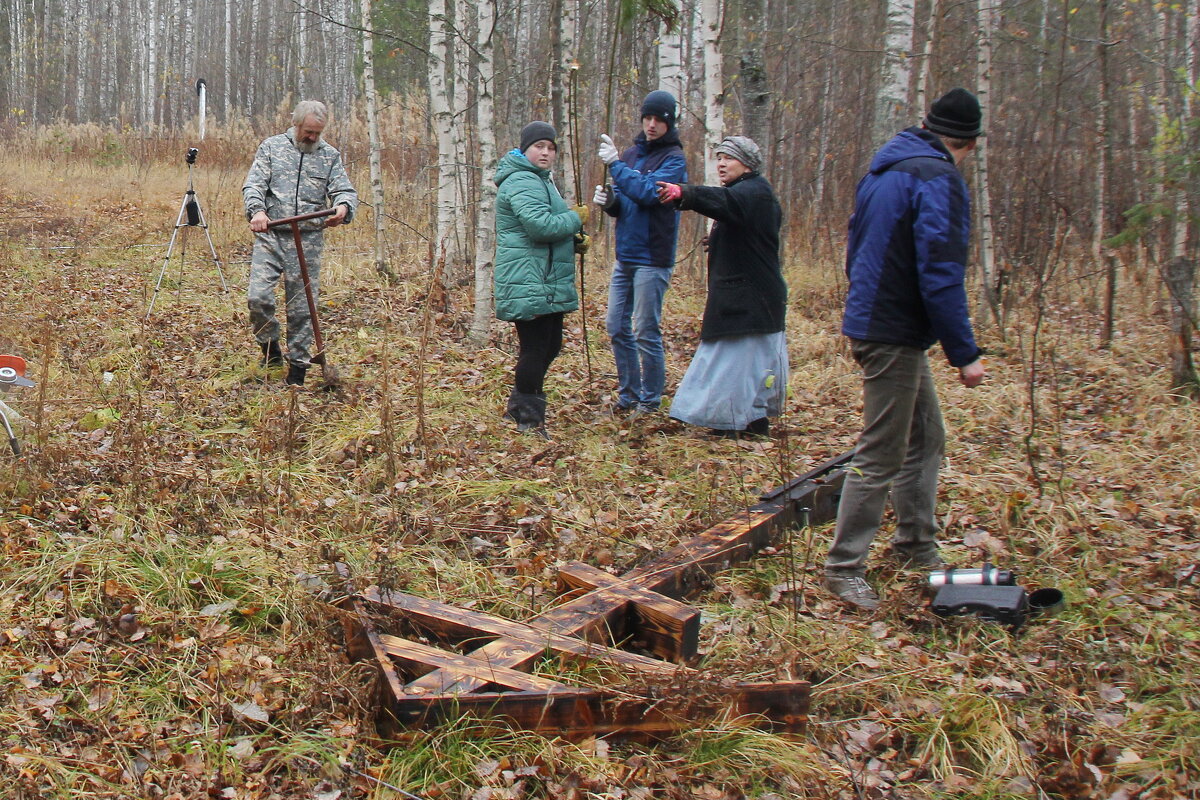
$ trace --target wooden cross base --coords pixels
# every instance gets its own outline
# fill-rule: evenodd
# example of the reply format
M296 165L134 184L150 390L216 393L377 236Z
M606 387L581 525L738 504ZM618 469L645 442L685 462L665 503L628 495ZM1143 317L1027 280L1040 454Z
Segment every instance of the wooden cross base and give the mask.
M708 581L708 576L747 559L776 540L788 527L832 521L851 453L846 453L763 495L759 503L620 577L579 562L568 563L558 573L561 603L523 622L372 586L342 600L343 620L349 654L354 659L372 659L379 669L377 725L385 737L405 728L429 726L467 714L505 721L520 728L573 738L616 734L637 737L663 736L706 718L745 717L781 730L800 731L807 721L810 685L806 682L739 683L721 680L686 665L697 659L700 612L680 601ZM528 672L546 656L625 677L624 688L575 686Z

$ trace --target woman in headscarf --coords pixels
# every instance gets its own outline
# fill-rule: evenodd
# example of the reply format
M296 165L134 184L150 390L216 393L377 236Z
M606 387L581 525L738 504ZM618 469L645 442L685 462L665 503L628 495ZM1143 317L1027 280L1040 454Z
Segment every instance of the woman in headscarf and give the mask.
M497 318L515 323L519 346L513 386L504 416L517 424L518 431L532 430L545 436L546 399L543 383L550 365L562 348L564 315L579 307L574 281L574 255L577 247L586 249L587 241L581 232L589 214L587 206L568 207L549 176L557 156L556 131L549 123L534 121L523 127L519 146L501 157L494 180L498 187L496 202L496 251L494 267L494 297Z
M701 342L677 390L670 408L670 416L689 424L708 427L720 436L769 435L769 417L780 415L786 394L788 362L784 329L787 287L782 275L779 254L782 211L771 185L760 174L763 162L759 146L746 136L729 136L716 148L720 187L659 183L660 200L686 210L693 210L715 220L708 238L708 294L700 334Z

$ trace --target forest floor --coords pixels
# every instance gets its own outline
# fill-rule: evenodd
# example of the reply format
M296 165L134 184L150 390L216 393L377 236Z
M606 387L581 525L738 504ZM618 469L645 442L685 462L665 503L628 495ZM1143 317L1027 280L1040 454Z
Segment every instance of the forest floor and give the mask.
M760 493L854 446L860 380L839 331L839 265L789 260L791 393L775 439L763 442L718 441L657 416L632 420L612 416L612 363L601 328L607 270L589 258L590 377L578 313L569 316L568 344L549 375L551 441L516 433L501 418L513 357L512 331L496 322L489 347L470 346L468 290L437 309L428 291L426 247L409 229L397 233L392 256L403 281L386 288L370 268L370 214L329 236L321 290L330 357L344 375L340 392L283 390L280 372L259 369L243 302L250 238L239 208L244 161L198 168L197 185L232 291L222 294L199 231L189 230L186 268L171 267L148 322L145 311L186 182L182 161L136 156L114 143L89 154L8 149L0 163L0 351L25 355L37 386L2 396L21 416L22 459L0 456L0 784L5 798L650 798L1179 798L1200 796L1199 407L1168 394L1162 299L1152 285L1126 289L1111 350L1097 347L1098 317L1078 279L1063 277L1038 298L1015 296L1004 336L985 326L989 380L968 391L933 350L949 438L940 509L946 557L964 566L988 560L1017 571L1025 585L1059 587L1067 607L1016 632L972 619L933 617L919 576L898 571L876 553L869 572L885 599L878 614L853 615L819 588L829 526L813 529L813 549L779 550L723 572L692 603L703 609L700 667L715 680L809 679L813 684L811 720L803 735L770 734L736 720L717 720L652 745L602 739L571 742L461 721L385 743L374 732L371 668L350 662L330 623L331 560L345 561L357 579L522 620L553 601L555 566L573 559L621 572L755 503ZM694 346L704 291L693 270L680 267L666 307L669 384L679 381Z

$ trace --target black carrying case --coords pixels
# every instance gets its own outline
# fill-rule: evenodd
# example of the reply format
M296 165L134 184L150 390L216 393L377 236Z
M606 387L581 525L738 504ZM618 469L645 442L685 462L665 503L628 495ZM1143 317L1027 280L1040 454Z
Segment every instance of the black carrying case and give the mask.
M1002 586L970 584L951 584L940 587L930 608L939 616L970 615L1016 628L1024 623L1028 615L1028 598L1025 588L1016 585Z

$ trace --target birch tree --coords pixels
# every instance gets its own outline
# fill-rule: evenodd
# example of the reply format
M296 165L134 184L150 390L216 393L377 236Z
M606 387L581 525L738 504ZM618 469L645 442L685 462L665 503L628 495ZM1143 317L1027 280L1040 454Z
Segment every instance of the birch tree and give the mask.
M143 85L143 97L142 122L148 130L155 123L155 105L158 70L159 25L158 0L148 0L144 24L145 48L146 58Z
M374 70L374 40L372 20L372 0L361 0L360 11L362 26L361 36L363 69L363 91L366 110L370 148L369 164L374 228L374 267L377 273L389 283L394 283L396 278L387 263L385 252L385 194L382 171L382 151L383 145L378 120L377 95Z
M496 187L491 178L491 170L497 159L493 97L494 68L493 63L493 35L496 21L495 0L477 0L476 53L476 106L479 158L483 169L480 182L476 231L474 276L475 292L474 312L470 333L470 339L479 346L487 341L494 309L493 290L493 275L495 240L495 207Z
M682 119L688 99L686 76L683 59L683 51L684 37L682 32L683 26L679 21L673 25L663 21L660 25L657 50L658 87L670 92L677 98L679 105L677 118ZM679 0L666 0L678 21L683 19L682 9Z
M222 74L223 78L222 91L222 119L225 124L229 124L231 115L233 90L232 85L232 42L233 36L232 13L234 0L224 0L224 25Z
M1200 396L1200 379L1193 358L1193 340L1196 329L1195 277L1197 259L1193 207L1186 180L1173 192L1174 206L1169 237L1170 243L1164 278L1169 289L1171 328L1169 350L1173 386L1194 397ZM1184 9L1184 31L1182 76L1185 84L1182 89L1179 118L1180 143L1184 152L1191 154L1192 161L1200 161L1200 120L1197 116L1197 93L1200 89L1200 4L1197 0L1187 0Z
M579 9L580 0L555 0L561 4L561 24L559 28L559 54L553 70L560 75L559 84L568 83L561 113L566 127L556 127L560 132L560 154L558 158L564 185L571 188L579 183L575 171L577 149L582 147L573 136L575 115L579 113L577 92L579 83L573 76L578 68L577 53ZM583 198L574 198L575 204L584 202Z
M883 55L880 85L877 95L874 140L878 145L887 140L914 115L909 96L914 23L914 0L887 0Z
M930 102L933 62L934 47L937 35L938 23L941 13L941 0L930 0L922 55L916 93L915 114L922 114L929 106Z
M1105 278L1101 347L1111 347L1115 322L1115 301L1117 277L1117 265L1116 258L1105 242L1112 232L1109 217L1112 211L1109 199L1112 159L1110 93L1108 57L1109 53L1109 0L1099 0L1099 34L1097 44L1097 53L1099 68L1098 82L1099 97L1095 140L1097 153L1095 173L1095 205L1092 249L1096 265L1103 265Z
M999 332L1003 336L1003 323L1000 304L1000 287L995 261L995 248L990 186L989 149L987 137L977 139L975 185L980 222L979 245L983 300L991 312ZM992 69L992 47L995 28L995 0L978 0L977 9L978 24L976 70L977 93L986 121L991 97Z
M469 267L473 242L473 216L467 212L474 204L470 201L472 185L479 182L470 180L479 176L466 168L471 161L467 154L468 140L467 111L469 103L471 48L468 34L474 23L471 4L466 0L456 0L453 42L453 64L449 73L453 88L453 123L451 127L451 139L453 151L454 195L454 228L452 256L447 262L447 271L455 284L469 280Z
M448 12L448 0L429 0L429 34L430 40L428 64L429 111L437 148L436 177L436 197L434 235L435 258L445 264L448 273L457 255L455 248L455 210L457 178L454 167L454 155L452 89L449 83L450 73L449 57L451 48Z
M724 6L723 0L701 0L701 19L704 33L705 152L705 183L711 185L720 183L716 172L715 149L725 135L724 112L724 73L721 46Z

